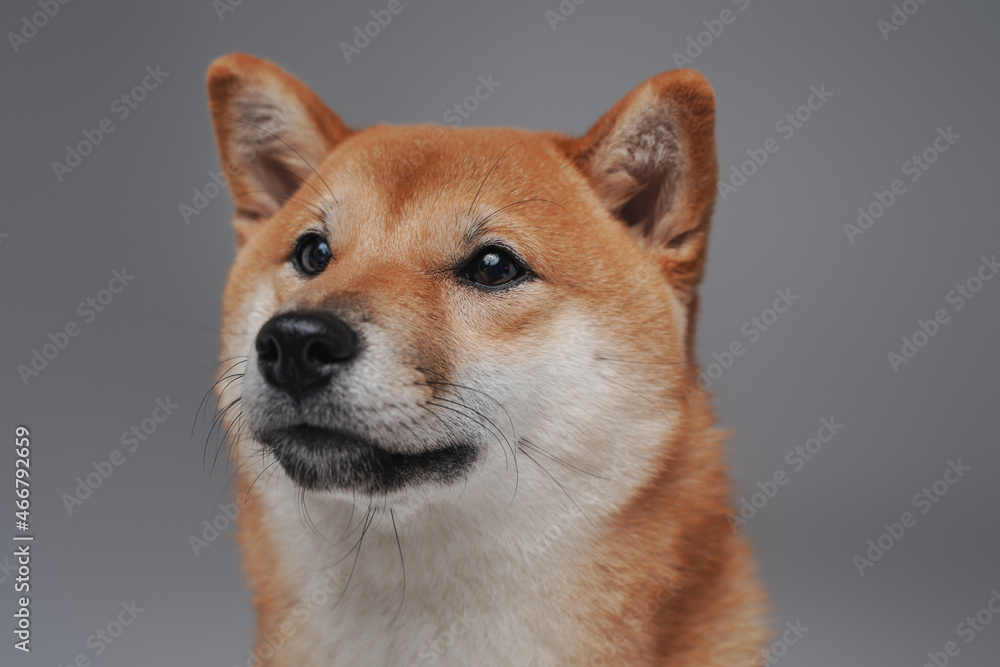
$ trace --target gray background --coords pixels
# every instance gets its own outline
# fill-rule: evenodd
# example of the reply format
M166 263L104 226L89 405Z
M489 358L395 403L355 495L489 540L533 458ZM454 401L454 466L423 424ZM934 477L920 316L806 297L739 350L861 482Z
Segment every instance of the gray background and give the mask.
M559 2L404 2L404 11L348 65L338 47L385 2L330 3L244 1L223 17L207 2L70 2L15 54L6 39L1 47L4 211L0 231L2 425L8 444L17 423L32 427L34 652L18 653L5 629L0 664L64 665L80 652L94 658L85 640L132 600L145 609L94 665L245 665L253 621L230 528L196 558L187 542L230 496L224 465L209 476L202 462L205 427L190 431L215 358L220 291L233 253L230 198L221 194L187 225L178 210L218 167L204 93L204 71L213 57L239 49L274 60L305 80L350 124L440 122L446 109L473 92L481 74L502 83L467 124L551 128L577 134L644 78L674 67L672 55L728 7L737 17L694 61L718 93L718 147L723 176L774 135L781 149L717 209L697 343L703 362L745 337L739 327L771 304L776 289L789 287L801 299L713 384L721 424L735 432L728 445L739 500L787 465L784 454L813 435L825 416L846 427L748 523L764 579L772 594L775 627L796 619L810 629L778 664L918 666L952 639L961 645L955 666L995 665L1000 654L1000 618L968 644L954 633L965 617L983 608L1000 579L997 326L1000 280L992 281L958 313L944 300L947 292L974 275L982 256L1000 252L996 207L998 19L996 2L928 2L886 41L875 22L891 17L891 2L751 1L745 11L729 0L660 3L588 0L553 31L544 13ZM862 578L851 561L893 521L957 458L973 469ZM938 127L952 127L961 137L853 246L842 229L900 174L903 163L932 144ZM70 516L61 500L108 452L166 396L181 407ZM886 356L940 307L953 317L911 362L894 374ZM116 129L60 184L50 165L104 117L113 117ZM15 369L71 319L83 330L27 387ZM92 323L83 324L76 305L106 286L113 270L123 267L136 278ZM835 95L787 141L774 130L776 121L805 102L811 86L823 84ZM157 64L170 75L122 122L109 105ZM0 9L0 29L13 32L38 5L20 0ZM12 488L13 447L0 447L4 488ZM12 578L0 582L5 625L15 603ZM3 491L4 534L14 534L11 491Z

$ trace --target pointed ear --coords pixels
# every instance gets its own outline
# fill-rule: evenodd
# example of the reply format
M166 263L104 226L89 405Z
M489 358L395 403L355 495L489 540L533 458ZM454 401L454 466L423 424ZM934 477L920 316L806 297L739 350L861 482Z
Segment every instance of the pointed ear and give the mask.
M599 120L587 134L571 145L572 157L588 178L604 205L627 226L637 239L657 255L665 274L686 300L690 300L704 265L709 224L716 195L718 172L714 141L714 94L706 79L696 72L682 69L664 73L648 80L624 98Z
M221 160L237 210L235 222L241 241L253 226L253 222L271 217L284 205L336 144L351 134L350 130L308 87L272 63L244 54L231 54L215 60L208 69L207 80L209 103Z

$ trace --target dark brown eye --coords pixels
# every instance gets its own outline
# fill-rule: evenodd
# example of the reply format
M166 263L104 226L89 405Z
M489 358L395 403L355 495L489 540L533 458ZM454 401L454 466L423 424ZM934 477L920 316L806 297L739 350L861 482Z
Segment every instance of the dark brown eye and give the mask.
M504 250L498 247L487 247L480 251L464 269L464 275L473 282L484 287L500 287L510 283L524 276L525 272L517 262Z
M307 276L317 275L323 271L332 259L332 252L325 238L317 233L307 233L300 237L296 243L292 258L293 263L300 272Z

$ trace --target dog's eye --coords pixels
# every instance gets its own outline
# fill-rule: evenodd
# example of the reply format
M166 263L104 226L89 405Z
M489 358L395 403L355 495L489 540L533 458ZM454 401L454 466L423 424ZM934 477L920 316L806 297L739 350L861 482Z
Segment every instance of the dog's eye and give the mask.
M325 238L318 233L307 233L300 237L296 243L292 258L293 263L297 270L308 276L317 275L323 271L332 259L332 252Z
M473 282L479 285L487 287L499 287L512 282L525 275L525 271L521 267L506 251L498 247L487 247L480 251L464 269L464 275Z

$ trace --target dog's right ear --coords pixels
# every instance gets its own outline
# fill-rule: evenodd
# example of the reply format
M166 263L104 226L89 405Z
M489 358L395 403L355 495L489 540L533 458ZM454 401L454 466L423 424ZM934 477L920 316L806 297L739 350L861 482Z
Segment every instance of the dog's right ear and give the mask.
M239 242L243 242L258 222L274 215L295 193L334 146L352 133L342 121L303 83L272 63L244 54L230 54L214 60L207 73L208 98L221 160L236 208L235 224Z
M692 70L681 69L667 72L649 79L622 99L583 136L570 144L569 154L590 181L604 206L620 220L638 241L659 259L663 272L685 301L691 302L705 262L708 231L717 188L718 174L714 140L715 102L712 88L704 77Z

